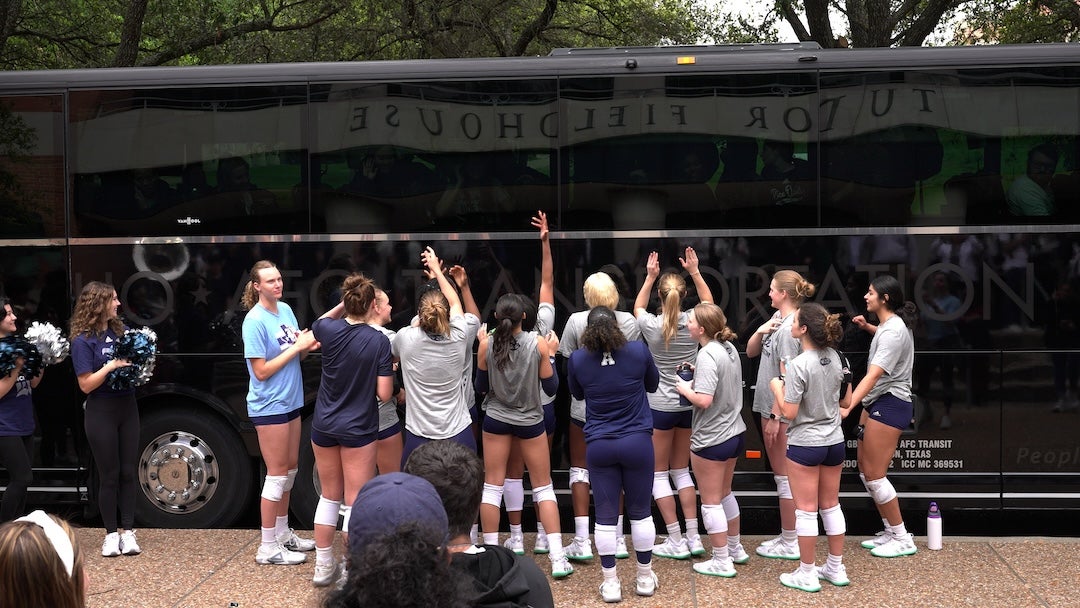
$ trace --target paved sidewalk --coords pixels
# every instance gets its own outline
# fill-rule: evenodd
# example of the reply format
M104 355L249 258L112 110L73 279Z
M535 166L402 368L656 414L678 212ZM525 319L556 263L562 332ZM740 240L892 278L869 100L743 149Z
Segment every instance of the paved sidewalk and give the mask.
M1033 607L1076 606L1080 563L1074 556L1080 548L1080 538L998 538L946 537L943 551L928 551L922 538L917 539L918 554L898 559L874 558L857 544L866 537L851 537L845 548L845 562L852 585L840 589L824 583L821 593L807 593L782 587L778 574L795 569L797 562L759 558L752 552L764 536L743 536L743 544L752 555L750 563L737 567L738 575L730 580L694 574L689 561L654 558L661 586L652 599L634 596L632 562L619 560L625 606L637 608L715 606L861 606L909 608L913 606ZM90 581L88 603L89 608L168 607L203 608L285 608L318 607L322 592L311 585L313 561L297 566L260 566L253 561L259 538L257 530L138 530L138 538L144 552L141 556L100 557L101 529L77 529L78 537L86 555ZM557 607L604 606L597 591L602 577L598 558L577 565L571 578L551 582ZM824 560L824 539L819 541L818 564ZM546 556L534 556L544 571L548 569ZM531 548L533 535L526 535L526 546Z

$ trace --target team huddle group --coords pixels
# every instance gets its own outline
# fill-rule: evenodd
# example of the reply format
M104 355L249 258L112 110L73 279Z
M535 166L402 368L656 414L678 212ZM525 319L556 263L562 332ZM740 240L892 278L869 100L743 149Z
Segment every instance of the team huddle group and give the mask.
M731 487L736 461L744 449L742 367L734 335L699 270L697 255L689 246L678 261L693 283L699 304L684 311L687 285L680 272L664 272L656 252L648 255L645 278L630 313L617 310L619 295L612 278L602 272L589 276L582 289L589 309L570 315L559 338L554 332L553 262L546 215L539 211L531 223L539 232L542 254L539 305L522 295L506 294L497 300L494 328L483 326L464 267L445 268L430 246L420 256L431 281L420 295L413 324L395 332L384 327L391 314L388 295L360 273L344 279L340 303L302 331L282 296L282 273L268 260L255 263L245 295L244 348L250 374L248 409L257 430L267 473L261 496L262 542L255 559L264 564L300 564L315 550L314 585L325 586L340 579L345 566L333 554L334 535L370 513L351 513L358 493L375 475L398 471L421 444L446 440L476 451L474 395L481 394L483 479L478 518L460 552L499 545L501 508L509 512L510 532L504 547L522 555L523 471L528 470L538 519L535 552L548 554L553 579L572 574L572 561L593 559L589 517L590 488L595 512L594 543L603 567L602 598L610 603L622 599L615 558L630 557L624 539L626 515L637 565L635 591L650 596L660 584L650 565L653 555L680 560L712 552L692 567L700 574L732 578L749 557L739 540L740 511ZM762 557L801 560L798 569L779 578L785 586L816 592L822 580L841 586L849 584L841 558L846 525L838 497L844 447L841 419L862 403L858 455L860 474L886 528L865 544L876 557L900 557L917 551L902 520L896 494L885 475L901 432L912 418L913 309L893 276L877 276L864 299L877 324L856 316L855 325L873 334L867 375L854 386L836 346L842 334L839 317L808 301L816 288L793 270L781 270L773 276L768 295L776 312L746 343L747 356L761 358L752 411L761 416L764 442L774 470L781 515L781 534L756 548ZM322 351L322 373L310 433L321 486L313 541L299 538L287 526L288 495L296 473L303 393L300 360L315 349ZM573 541L564 547L549 464L558 378L554 365L556 354L567 358L566 377L571 395L570 480L575 525ZM829 542L826 563L814 565L819 514ZM668 534L659 545L652 517L654 500ZM698 496L702 524L710 539L707 546L699 537ZM655 292L661 302L656 314L648 307Z

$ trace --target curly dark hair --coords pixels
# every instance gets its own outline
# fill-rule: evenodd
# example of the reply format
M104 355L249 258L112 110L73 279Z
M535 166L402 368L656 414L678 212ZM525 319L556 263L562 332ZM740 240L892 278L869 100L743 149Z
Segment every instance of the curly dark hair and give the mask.
M472 605L471 582L452 569L446 548L433 539L436 535L420 523L409 522L401 525L391 533L381 536L366 544L362 551L351 554L347 581L342 589L328 594L323 603L323 608L465 608Z
M434 486L442 501L448 518L450 538L469 534L478 514L482 496L484 480L483 462L474 451L452 440L439 440L425 443L411 452L403 468L404 472L426 479Z
M614 313L611 309L604 306L597 306L590 310L587 318L588 324L581 337L582 346L592 352L613 352L625 346L627 341L618 324Z
M837 348L843 335L843 329L839 319L840 314L830 314L822 305L815 303L802 303L798 309L798 323L806 328L810 340L817 348Z

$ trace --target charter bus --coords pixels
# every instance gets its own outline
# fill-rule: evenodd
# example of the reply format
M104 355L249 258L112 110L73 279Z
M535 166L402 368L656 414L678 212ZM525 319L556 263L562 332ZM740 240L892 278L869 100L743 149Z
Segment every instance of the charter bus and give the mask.
M332 305L344 275L362 270L391 294L395 328L410 322L422 277L418 252L430 244L444 260L465 265L485 318L503 292L536 293L540 253L530 214L544 209L552 220L558 330L571 312L583 309L582 279L601 268L617 277L629 308L652 250L672 269L685 246L695 247L714 296L744 341L768 314L768 277L779 268L796 268L819 287L815 300L848 318L861 313L869 279L883 272L897 275L922 313L917 328L916 417L895 454L890 477L907 507L924 509L931 498L947 509L1080 509L1080 235L1080 53L1076 45L830 50L803 44L558 50L547 57L11 72L0 75L0 293L11 299L22 322L47 321L66 329L75 294L91 279L115 285L127 324L152 328L158 335L157 371L137 395L142 420L137 517L141 526L210 527L231 525L255 506L262 473L253 426L245 415L246 373L240 338L240 294L254 260L271 258L284 272L287 300L305 327ZM31 502L91 502L95 478L83 432L83 401L69 363L50 368L34 394L38 426ZM775 506L773 482L747 404L748 444L733 484L745 508ZM872 508L854 469L854 431L850 422L842 498L847 508ZM316 501L309 446L291 504L301 521L310 521ZM848 330L843 346L856 368L865 364L869 335ZM304 362L309 412L320 376L316 355ZM555 450L556 486L566 489L566 447ZM747 360L746 385L753 386L755 361ZM558 409L565 429L565 388Z

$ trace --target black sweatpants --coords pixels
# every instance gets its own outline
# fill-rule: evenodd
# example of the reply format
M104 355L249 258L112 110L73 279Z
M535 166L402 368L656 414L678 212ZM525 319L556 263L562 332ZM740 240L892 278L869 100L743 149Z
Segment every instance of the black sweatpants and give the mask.
M0 523L10 521L25 514L25 509L27 489L32 479L32 457L33 435L25 436L0 436L0 464L8 471L9 480L0 505Z

